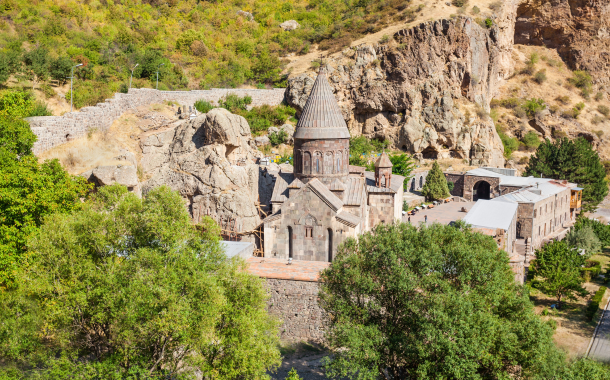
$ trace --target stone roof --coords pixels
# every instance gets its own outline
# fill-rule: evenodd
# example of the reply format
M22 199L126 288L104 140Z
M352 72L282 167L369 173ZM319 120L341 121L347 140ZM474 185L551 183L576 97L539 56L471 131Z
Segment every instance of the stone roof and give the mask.
M346 190L343 199L344 205L355 206L360 206L366 202L365 178L358 176L350 176L346 181Z
M360 224L361 220L360 218L346 211L343 211L338 214L337 214L335 218L340 222L348 226L353 228Z
M396 174L392 174L390 184L390 189L397 193L403 185L405 177ZM367 180L367 186L376 187L375 174L374 172L365 171L364 173ZM375 191L378 192L384 192L382 191Z
M293 182L294 178L294 173L280 173L275 175L276 181L273 191L271 201L272 203L281 202L285 202L288 198L288 184Z
M305 105L299 119L294 136L295 139L347 139L351 137L345 121L333 93L332 89L327 81L325 69L322 68L320 71Z
M303 187L305 185L297 178L295 178L290 184L288 187L290 189L299 189Z
M317 179L314 178L307 183L307 186L316 194L335 212L343 206L343 201L334 194L321 182Z
M389 168L393 167L393 165L389 158L389 157L384 151L380 156L375 163L375 167L378 168Z

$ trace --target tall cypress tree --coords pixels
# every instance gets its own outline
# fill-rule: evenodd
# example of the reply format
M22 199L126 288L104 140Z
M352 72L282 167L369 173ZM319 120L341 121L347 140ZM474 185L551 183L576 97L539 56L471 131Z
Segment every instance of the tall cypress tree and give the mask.
M606 174L604 167L601 163L598 153L594 151L590 143L581 137L575 140L564 138L553 143L548 139L538 147L537 151L530 159L527 167L524 176L544 177L565 180L576 183L583 188L583 210L589 211L595 208L604 198L608 193L608 184L605 178Z
M446 178L436 160L432 168L429 172L426 178L426 182L423 187L421 193L429 200L435 200L447 198L450 196Z

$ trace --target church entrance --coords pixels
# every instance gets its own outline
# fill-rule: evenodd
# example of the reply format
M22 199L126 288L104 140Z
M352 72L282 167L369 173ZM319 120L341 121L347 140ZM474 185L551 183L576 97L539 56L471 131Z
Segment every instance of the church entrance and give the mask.
M491 193L491 187L489 183L485 181L480 181L476 183L475 183L473 187L473 201L476 201L480 199L486 199L486 200L490 199Z

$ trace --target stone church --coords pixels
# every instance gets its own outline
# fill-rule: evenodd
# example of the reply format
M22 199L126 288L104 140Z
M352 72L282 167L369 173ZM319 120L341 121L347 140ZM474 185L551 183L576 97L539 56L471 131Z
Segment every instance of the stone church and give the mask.
M315 261L332 261L338 247L345 239L356 236L380 223L391 223L401 218L405 178L392 173L392 164L387 154L383 153L375 163L375 172L367 172L364 168L349 165L349 131L326 77L326 73L322 68L313 86L296 128L294 136L294 172L279 172L277 176L271 200L272 212L264 221L264 251L265 257Z

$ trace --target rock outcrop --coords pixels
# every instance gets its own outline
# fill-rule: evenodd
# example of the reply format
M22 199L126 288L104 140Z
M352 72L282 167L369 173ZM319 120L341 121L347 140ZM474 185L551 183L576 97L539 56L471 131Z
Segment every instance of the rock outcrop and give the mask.
M263 181L263 185L269 187L266 178L259 178L259 166L254 162L262 154L254 149L254 144L247 121L242 117L221 108L217 108L192 120L179 123L167 129L148 136L142 142L142 166L150 178L141 185L144 194L157 186L166 185L179 192L184 197L195 222L199 222L203 216L208 215L224 226L228 224L238 231L248 231L254 229L261 221L256 205L259 193L259 181Z
M491 100L504 80L514 70L511 58L514 17L517 1L506 1L492 28L487 29L480 26L470 18L461 17L451 20L442 20L424 23L414 28L397 32L394 36L395 44L378 46L362 45L352 49L346 49L340 59L330 59L327 64L329 80L353 136L364 134L370 138L389 139L396 148L400 148L422 159L453 158L468 159L472 165L504 166L503 147L492 120L487 114ZM312 72L290 79L286 93L287 101L300 112L306 101L314 81Z
M543 45L549 48L557 49L563 60L574 70L587 70L592 76L595 84L600 88L610 92L610 0L524 0L518 7L516 12L515 43L530 45Z

